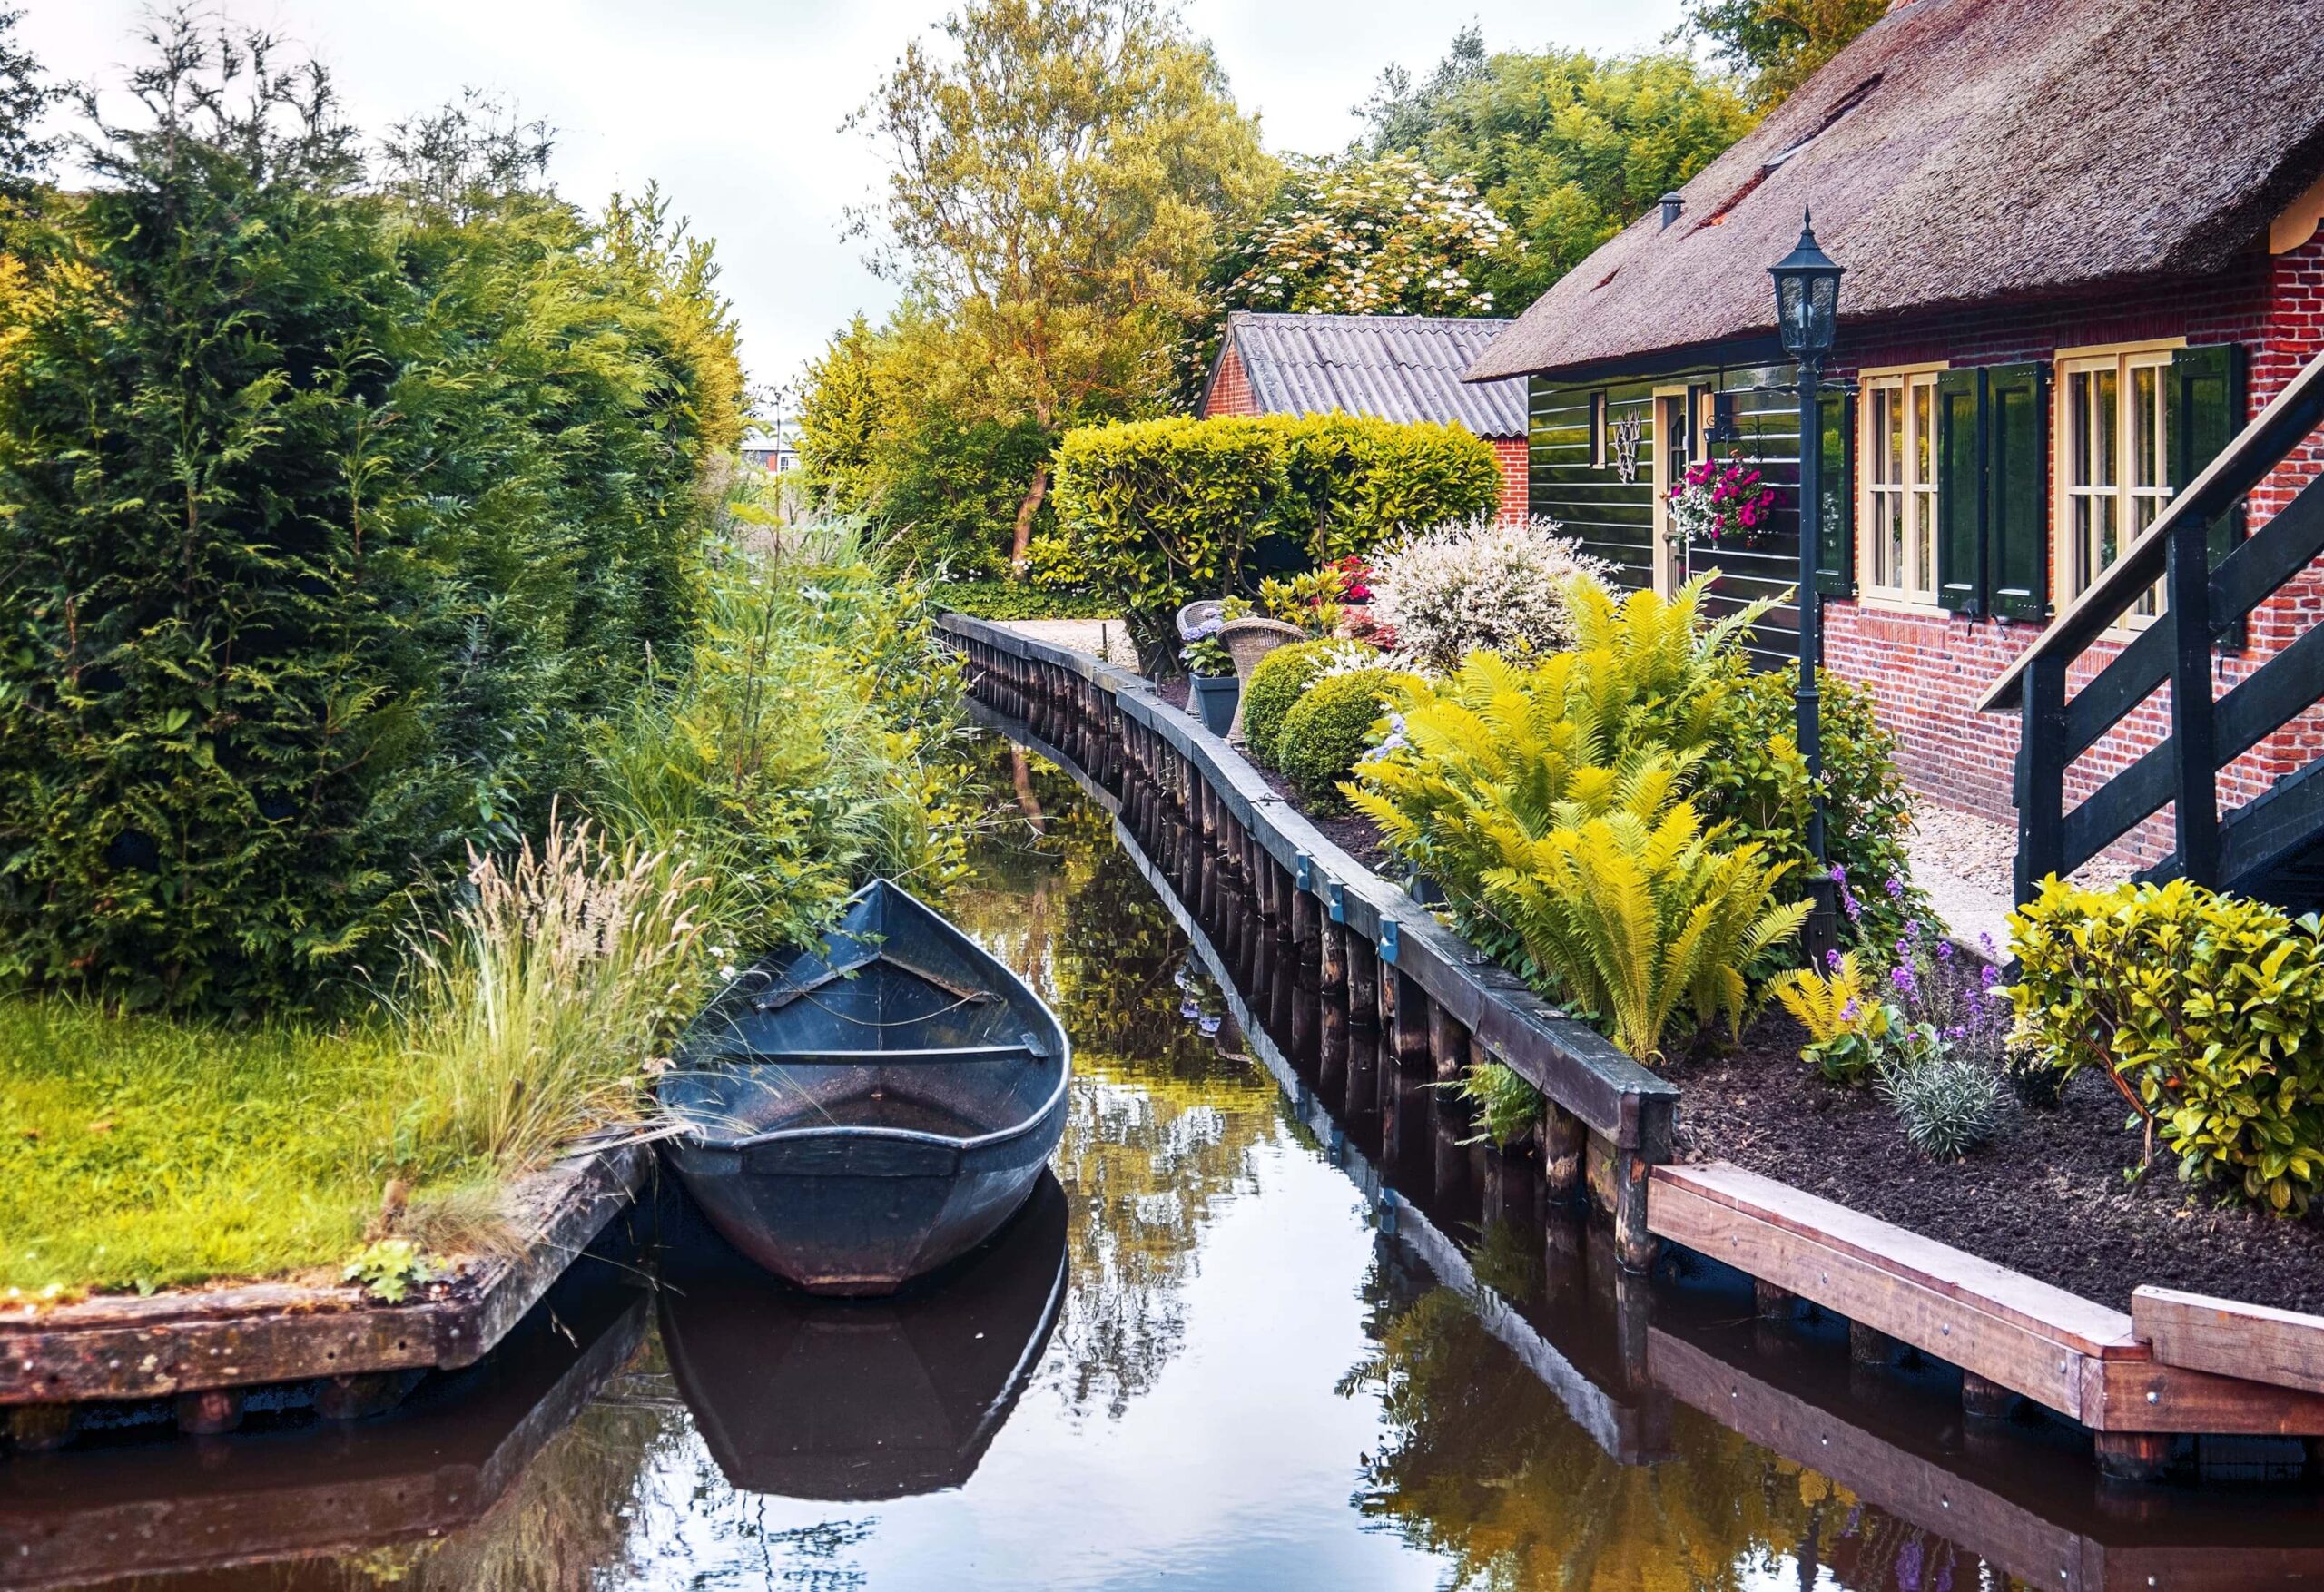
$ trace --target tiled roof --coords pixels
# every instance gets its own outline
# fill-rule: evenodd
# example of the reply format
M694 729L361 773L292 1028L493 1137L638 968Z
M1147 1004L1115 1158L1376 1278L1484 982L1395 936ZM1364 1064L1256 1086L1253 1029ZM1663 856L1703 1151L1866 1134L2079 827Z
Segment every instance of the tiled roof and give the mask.
M2319 0L1917 0L1895 5L1758 126L1682 188L1683 211L1669 228L1650 210L1551 287L1472 368L1478 379L1599 366L1773 330L1768 265L1790 251L1810 205L1822 247L1843 266L1842 338L1850 319L2077 291L2127 279L2212 272L2255 251L2270 221L2324 172L2324 68L2317 57L2324 9Z
M1334 411L1404 421L1456 421L1483 437L1521 437L1527 434L1526 387L1522 379L1470 384L1461 378L1470 365L1510 322L1506 319L1236 311L1229 318L1226 338L1242 362L1259 413L1300 415Z

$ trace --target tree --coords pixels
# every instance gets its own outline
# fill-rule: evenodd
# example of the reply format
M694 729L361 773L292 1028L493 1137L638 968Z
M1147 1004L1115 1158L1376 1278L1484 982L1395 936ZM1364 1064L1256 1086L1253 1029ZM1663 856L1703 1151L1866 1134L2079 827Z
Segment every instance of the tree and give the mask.
M917 284L954 336L976 379L958 384L978 399L962 419L1030 418L1045 441L1094 414L1137 409L1163 391L1173 337L1201 308L1198 284L1223 236L1257 210L1274 177L1253 121L1236 110L1213 54L1151 0L973 0L940 25L949 48L940 54L914 41L855 121L868 125L892 162L883 216L897 251L883 266ZM1022 483L1012 528L1011 561L1020 566L1050 478L1045 452Z
M1685 29L1711 42L1716 55L1734 70L1748 76L1750 102L1763 113L1780 102L1887 11L1890 0L1689 0Z
M57 147L57 140L39 136L35 131L43 115L65 92L44 82L38 61L27 52L16 48L9 37L23 15L21 9L0 11L0 198L21 206L36 193Z
M1497 307L1514 313L1653 204L1661 193L1680 185L1747 131L1755 119L1730 85L1679 54L1599 58L1580 51L1485 53L1473 30L1458 37L1446 59L1419 85L1396 69L1383 74L1378 92L1361 110L1373 127L1370 145L1374 152L1408 151L1441 179L1470 181L1524 247L1502 247L1482 258L1473 279Z
M1496 252L1523 247L1464 175L1436 177L1413 156L1393 152L1378 157L1296 162L1263 221L1247 234L1237 251L1246 261L1226 291L1228 308L1351 314L1486 315L1495 310L1494 297L1476 281Z

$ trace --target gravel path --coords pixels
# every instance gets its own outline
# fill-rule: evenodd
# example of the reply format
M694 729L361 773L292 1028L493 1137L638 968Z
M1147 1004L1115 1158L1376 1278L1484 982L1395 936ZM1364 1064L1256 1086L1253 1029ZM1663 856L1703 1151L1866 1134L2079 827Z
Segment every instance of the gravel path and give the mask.
M1916 804L1914 833L1906 844L1914 882L1928 894L1935 909L1959 944L1984 952L1984 937L2005 951L2008 941L2006 919L2014 904L2013 872L2016 846L2015 826L1922 799ZM2079 884L2101 889L2132 878L2136 865L2112 853L2102 853L2072 877Z
M1048 619L1000 622L1003 627L1031 639L1098 656L1111 663L1135 669L1137 658L1125 628L1118 621L1092 619Z

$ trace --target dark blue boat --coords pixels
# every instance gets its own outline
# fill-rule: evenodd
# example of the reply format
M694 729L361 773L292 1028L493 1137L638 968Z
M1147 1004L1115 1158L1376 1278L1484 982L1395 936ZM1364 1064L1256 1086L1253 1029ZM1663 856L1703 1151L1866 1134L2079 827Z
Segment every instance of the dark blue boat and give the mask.
M717 1231L758 1263L812 1292L882 1295L983 1243L1021 1206L1061 1137L1067 1108L1068 1043L1056 1017L1016 976L900 887L881 880L857 893L825 948L779 952L747 969L695 1022L658 1093L678 1132L665 1146L680 1177Z

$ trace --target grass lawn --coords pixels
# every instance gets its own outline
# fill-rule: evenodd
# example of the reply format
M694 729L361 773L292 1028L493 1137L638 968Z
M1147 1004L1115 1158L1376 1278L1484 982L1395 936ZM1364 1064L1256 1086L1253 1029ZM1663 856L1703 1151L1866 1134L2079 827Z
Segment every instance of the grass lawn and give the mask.
M340 1263L360 1246L362 1228L379 1209L391 1166L412 1165L413 1076L401 1037L387 1027L322 1031L284 1027L234 1030L147 1017L115 1017L64 999L0 1001L0 1294L153 1288L225 1277L276 1276ZM484 1178L489 1164L452 1161L426 1167L430 1187Z

